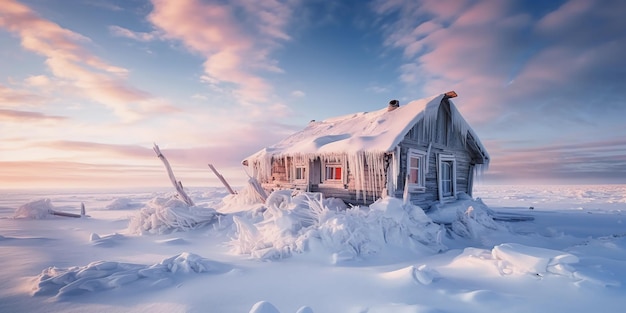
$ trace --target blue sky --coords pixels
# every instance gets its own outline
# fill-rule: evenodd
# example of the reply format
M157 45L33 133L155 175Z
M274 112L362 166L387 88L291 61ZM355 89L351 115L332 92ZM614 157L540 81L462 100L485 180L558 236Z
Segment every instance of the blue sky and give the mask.
M228 1L198 0L167 1L163 0L101 1L77 0L24 1L4 0L0 12L0 188L164 186L170 182L150 146L156 141L172 164L179 179L187 185L218 185L206 165L213 162L234 185L246 181L240 160L302 128L309 120L383 108L391 98L404 102L454 90L460 95L455 102L491 154L491 167L482 180L487 183L626 183L626 57L626 4L621 1L401 1L242 0Z

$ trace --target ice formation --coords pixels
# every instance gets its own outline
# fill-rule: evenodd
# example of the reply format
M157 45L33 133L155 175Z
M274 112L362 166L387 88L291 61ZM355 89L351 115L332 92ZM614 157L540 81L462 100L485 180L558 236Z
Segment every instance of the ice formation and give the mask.
M213 222L217 218L217 214L214 209L191 206L174 196L166 198L157 197L148 202L145 207L135 214L131 219L128 228L131 233L140 234L160 234L173 232L190 230Z
M237 230L235 237L231 243L237 253L246 254L258 259L277 259L287 257L294 253L306 252L312 239L318 242L335 256L336 261L376 254L387 246L407 247L419 250L438 251L446 248L440 242L443 228L430 220L418 206L404 205L400 199L387 197L376 202L369 207L353 207L345 209L328 208L334 202L322 199L321 195L303 192L292 195L290 190L280 190L271 194L266 203L266 209L258 220L237 216L233 217Z

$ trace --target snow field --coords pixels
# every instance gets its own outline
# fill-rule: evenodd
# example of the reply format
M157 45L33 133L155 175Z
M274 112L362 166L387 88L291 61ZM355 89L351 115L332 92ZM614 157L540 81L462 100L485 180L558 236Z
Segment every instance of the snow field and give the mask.
M197 207L186 207L164 193L96 194L7 195L0 200L0 252L3 266L0 272L0 312L7 312L283 312L483 312L488 311L621 312L626 302L623 296L626 279L626 233L623 222L623 207L603 201L620 198L610 190L566 193L572 198L551 200L550 193L537 194L533 191L511 190L508 195L542 204L531 210L526 207L487 207L497 197L480 195L483 200L466 197L454 205L439 206L425 214L421 209L405 205L395 199L384 199L369 207L346 208L312 194L284 192L272 194L265 203L254 203L242 189L239 196L227 196L221 189L191 192ZM26 204L38 213L37 200L47 198L51 200L38 203L55 210L76 213L80 202L84 202L91 217L77 219L52 216L37 220L37 214L18 215L16 210ZM534 219L515 222L494 220L493 216L529 216ZM164 215L154 223L154 214L145 214L147 210L175 210L177 215ZM575 203L579 195L593 195L593 202ZM565 202L574 202L572 208L563 208ZM189 217L198 224L171 221L187 221ZM150 225L144 229L132 225Z

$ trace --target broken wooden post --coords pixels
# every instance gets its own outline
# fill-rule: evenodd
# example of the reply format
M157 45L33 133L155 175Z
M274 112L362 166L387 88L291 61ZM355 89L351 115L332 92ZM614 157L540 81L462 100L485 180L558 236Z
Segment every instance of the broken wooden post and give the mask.
M181 182L176 180L170 165L166 158L161 152L157 144L155 142L153 149L157 155L158 158L162 161L166 168L169 177L179 196L186 204L190 206L194 206L194 202L192 200L185 192L182 186Z
M222 183L227 189L230 193L231 194L236 194L236 193L227 182L224 178L215 168L212 164L208 164L208 165L213 172Z
M83 202L81 202L81 211L80 215L84 217L86 215L85 206Z

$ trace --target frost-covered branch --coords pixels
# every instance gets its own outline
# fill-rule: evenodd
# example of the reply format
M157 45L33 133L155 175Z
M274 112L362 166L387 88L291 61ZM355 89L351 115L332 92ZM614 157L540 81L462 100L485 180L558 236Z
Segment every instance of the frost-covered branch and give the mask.
M166 168L169 177L179 196L186 204L190 206L194 206L194 203L190 197L186 194L184 190L181 182L176 180L170 165L166 158L161 152L157 144L155 142L153 149L157 155L158 158L162 161Z

